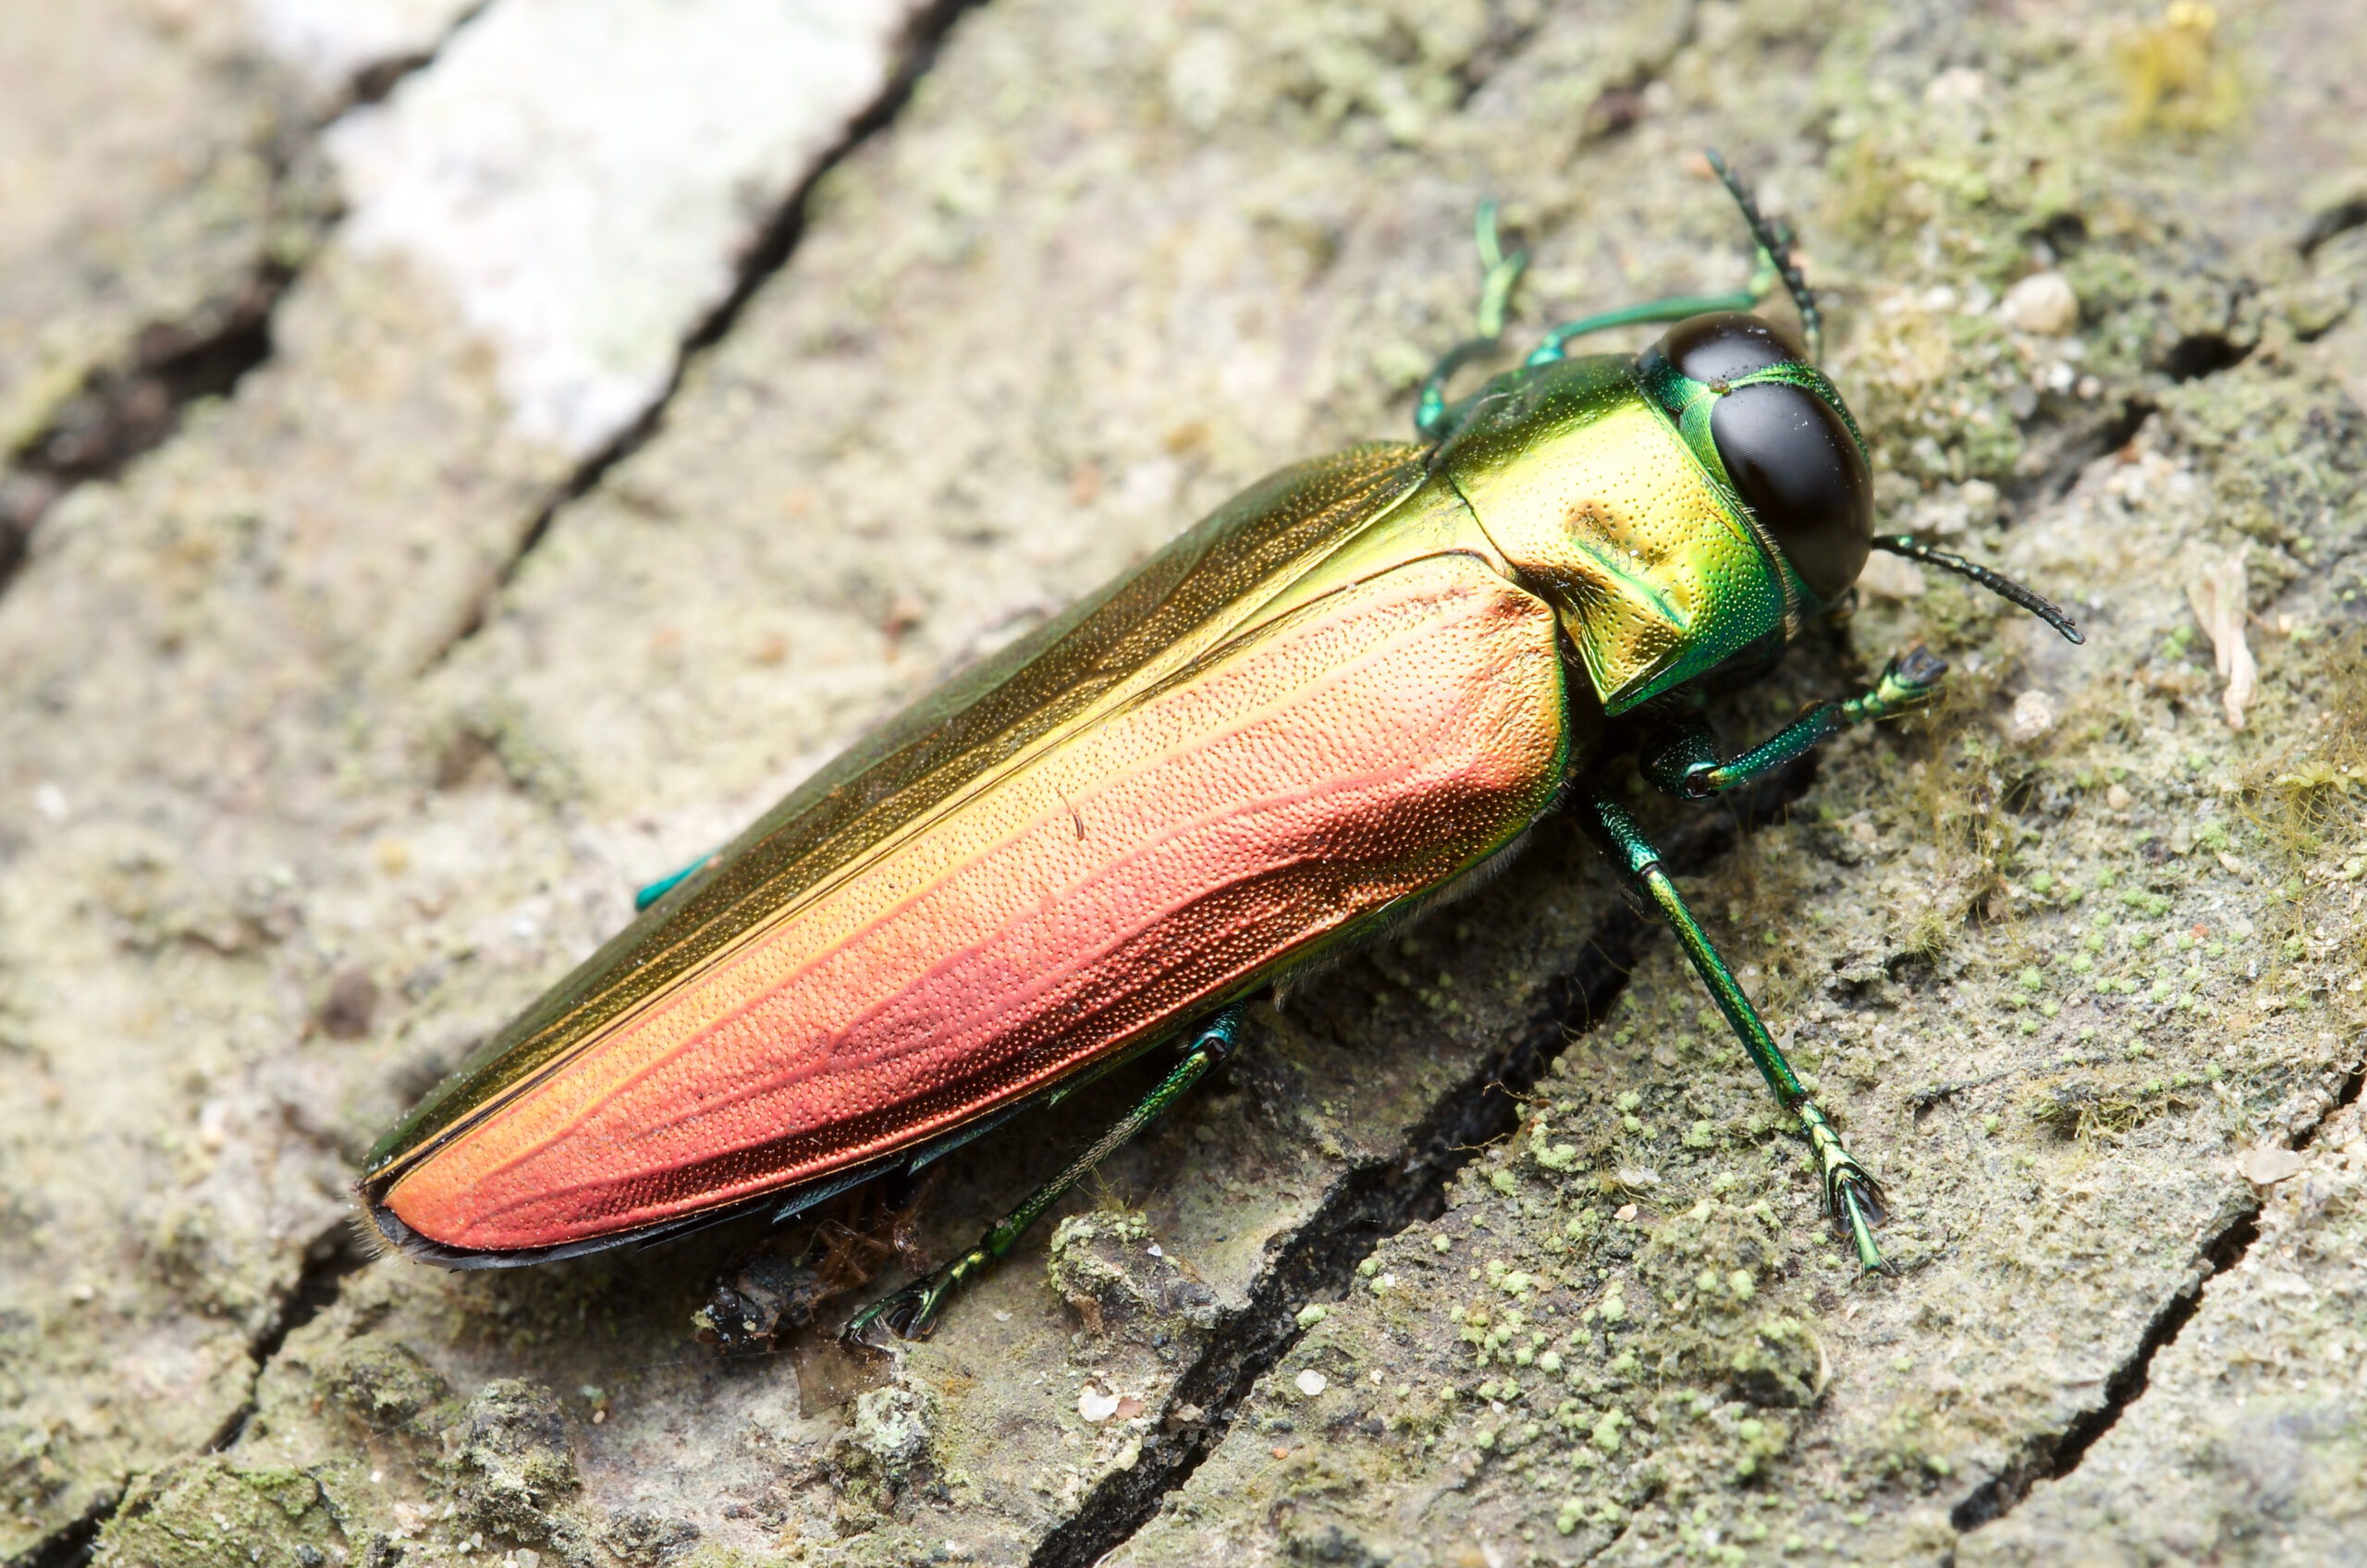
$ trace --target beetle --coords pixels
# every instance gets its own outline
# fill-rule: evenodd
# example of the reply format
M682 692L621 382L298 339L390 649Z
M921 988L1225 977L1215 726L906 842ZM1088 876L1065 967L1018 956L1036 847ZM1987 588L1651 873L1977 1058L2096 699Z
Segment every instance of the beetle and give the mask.
M1876 537L1865 440L1819 360L1821 317L1779 230L1712 153L1758 250L1752 285L1737 294L1662 300L1554 327L1521 364L1450 403L1449 377L1495 347L1526 253L1501 250L1491 204L1478 223L1484 274L1477 336L1448 351L1420 387L1415 443L1373 442L1286 469L1246 490L1123 577L911 707L817 773L730 844L642 894L639 916L436 1087L369 1153L358 1193L371 1224L404 1254L456 1268L515 1266L668 1237L755 1206L785 1218L889 1170L911 1170L1140 1053L1175 1046L1173 1066L1143 1100L963 1255L865 1309L848 1328L916 1336L1075 1182L1238 1048L1246 998L1432 905L1505 861L1548 811L1574 809L1624 878L1666 922L1814 1156L1827 1208L1871 1269L1881 1192L1805 1089L1608 779L1624 756L1659 789L1697 801L1760 778L1833 734L1929 702L1946 666L1919 646L1889 661L1868 691L1821 703L1741 756L1724 758L1699 713L1705 690L1760 675L1816 619L1844 613L1874 547L1968 576L2082 640L2064 612L2015 582L1904 536ZM1590 332L1642 323L1669 329L1640 355L1571 356L1565 346ZM1780 278L1797 310L1805 340L1750 312Z

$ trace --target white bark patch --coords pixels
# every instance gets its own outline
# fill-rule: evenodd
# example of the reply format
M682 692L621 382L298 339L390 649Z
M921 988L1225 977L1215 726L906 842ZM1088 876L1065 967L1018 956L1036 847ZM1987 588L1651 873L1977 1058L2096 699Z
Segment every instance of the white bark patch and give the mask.
M666 388L684 339L734 287L739 259L858 114L879 95L914 0L501 0L450 39L432 67L405 80L386 104L354 111L326 139L352 202L347 234L357 249L406 253L452 288L466 322L497 347L500 381L520 433L583 457L599 448L649 408Z

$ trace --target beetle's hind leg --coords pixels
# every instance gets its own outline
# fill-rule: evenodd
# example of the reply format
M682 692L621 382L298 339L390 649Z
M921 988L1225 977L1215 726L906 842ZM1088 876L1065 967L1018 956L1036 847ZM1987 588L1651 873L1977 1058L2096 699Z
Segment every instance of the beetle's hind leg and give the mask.
M1838 1135L1787 1062L1735 976L1700 927L1662 864L1660 854L1625 808L1598 790L1585 805L1588 824L1630 884L1653 902L1667 922L1744 1047L1785 1109L1797 1118L1816 1160L1827 1210L1854 1242L1862 1268L1870 1272L1886 1268L1870 1229L1883 1215L1880 1187L1844 1146Z
M844 1328L844 1337L856 1340L877 1324L905 1339L924 1337L950 1297L1005 1256L1028 1228L1110 1153L1133 1138L1234 1051L1245 1026L1244 1013L1237 1006L1226 1008L1191 1035L1183 1059L1155 1089L1048 1182L1035 1191L959 1257L864 1309Z

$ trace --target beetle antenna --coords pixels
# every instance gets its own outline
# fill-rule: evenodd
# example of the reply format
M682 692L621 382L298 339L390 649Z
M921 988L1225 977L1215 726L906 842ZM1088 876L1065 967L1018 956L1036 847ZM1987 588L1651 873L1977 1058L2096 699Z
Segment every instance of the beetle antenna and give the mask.
M1907 535L1876 536L1871 542L1874 548L1947 570L1964 577L2039 617L2074 644L2084 643L2085 638L2068 614L2051 601L2015 582L1958 556L1926 545Z
M1792 235L1788 226L1771 222L1761 214L1747 186L1734 174L1717 151L1705 148L1704 156L1737 204L1760 252L1763 268L1782 280L1801 319L1812 361L1821 360L1821 318L1813 292L1807 285L1790 252ZM1753 276L1753 292L1762 292L1765 286L1759 276Z

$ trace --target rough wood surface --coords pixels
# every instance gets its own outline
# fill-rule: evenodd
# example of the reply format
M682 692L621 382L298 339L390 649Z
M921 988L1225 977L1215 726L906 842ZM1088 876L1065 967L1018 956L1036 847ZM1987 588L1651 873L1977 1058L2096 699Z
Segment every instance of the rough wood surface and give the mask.
M2367 19L2343 0L2211 8L1727 0L1385 0L1364 6L1013 0L922 10L866 110L792 162L754 156L705 283L646 307L682 347L680 375L604 447L520 427L510 340L382 224L360 243L327 199L339 104L421 91L503 0L428 47L286 44L298 6L53 0L0 28L6 495L30 546L0 553L0 1555L11 1563L1086 1562L2367 1562L2367 1134L2361 1129L2367 545ZM1876 446L1883 517L2056 594L2091 633L2079 650L1946 578L1886 566L1853 623L1716 714L1740 741L1921 638L1955 665L1943 713L1834 745L1737 813L1645 804L1718 938L1891 1196L1895 1278L1860 1279L1818 1218L1801 1155L1666 940L1626 912L1580 835L1551 823L1502 881L1270 1006L1239 1061L892 1363L844 1366L810 1331L728 1361L693 1339L693 1315L763 1231L525 1272L459 1277L355 1251L345 1198L358 1154L413 1095L626 917L632 887L697 855L935 677L1021 632L1273 466L1405 424L1413 382L1469 319L1472 207L1494 194L1534 253L1513 336L1646 295L1734 286L1748 267L1703 145L1752 174L1828 294L1832 369ZM920 1246L942 1256L1112 1113L1129 1079L947 1160L920 1213ZM59 127L104 113L121 147L181 149L141 186L106 157L69 183ZM730 1L602 0L644 26L750 27ZM2257 692L2231 729L2212 621L2258 661ZM241 333L214 380L152 374L158 342L202 349ZM58 439L108 432L79 467Z

